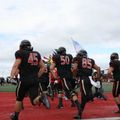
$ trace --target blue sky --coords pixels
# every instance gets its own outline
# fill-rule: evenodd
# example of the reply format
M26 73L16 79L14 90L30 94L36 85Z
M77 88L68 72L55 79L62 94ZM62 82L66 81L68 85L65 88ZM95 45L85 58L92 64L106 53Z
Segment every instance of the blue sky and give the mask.
M112 52L118 52L119 54L120 42L120 0L3 0L0 5L0 44L1 48L0 55L0 75L6 75L10 73L10 70L14 61L14 53L18 48L21 40L26 39L30 40L35 50L38 50L42 56L49 56L52 52L52 50L61 46L65 46L68 52L74 55L76 54L72 43L71 37L79 43L82 47L88 51L88 55L94 59L99 66L103 69L108 67L109 57Z

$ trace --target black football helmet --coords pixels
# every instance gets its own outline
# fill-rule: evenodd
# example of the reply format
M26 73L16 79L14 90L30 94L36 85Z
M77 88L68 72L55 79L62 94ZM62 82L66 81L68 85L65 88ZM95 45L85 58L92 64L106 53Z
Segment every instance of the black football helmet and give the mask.
M82 50L79 51L77 55L77 56L82 57L87 57L87 51L82 49Z
M66 54L66 49L64 47L60 47L57 49L57 53L60 54Z
M119 57L118 53L115 52L111 54L110 57L111 62L112 60L119 59Z
M31 48L31 44L29 40L22 40L20 44L20 50L31 50L32 52L33 48L32 46Z

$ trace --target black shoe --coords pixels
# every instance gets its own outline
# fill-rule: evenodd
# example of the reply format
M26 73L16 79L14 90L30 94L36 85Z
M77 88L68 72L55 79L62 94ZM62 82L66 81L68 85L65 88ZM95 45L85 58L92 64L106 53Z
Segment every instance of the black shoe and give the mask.
M78 113L75 117L74 115L74 119L81 119L82 114L83 110L81 107L81 105L80 106L79 104Z
M44 106L48 109L50 109L50 103L46 95L41 95L40 101L44 104L42 105L46 105Z
M63 107L63 104L58 104L57 108L60 109L64 108Z
M81 115L78 114L72 118L77 119L81 120L79 119L81 119Z
M120 110L116 111L113 113L119 113L120 115Z
M15 113L11 113L10 115L10 119L13 120L18 120L18 119L15 115Z

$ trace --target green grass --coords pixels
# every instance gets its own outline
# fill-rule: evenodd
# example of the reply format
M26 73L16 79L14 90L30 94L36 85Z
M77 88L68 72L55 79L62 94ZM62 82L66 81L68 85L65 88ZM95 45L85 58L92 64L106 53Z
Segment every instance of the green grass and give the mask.
M16 86L16 85L5 84L4 86L0 86L0 92L15 92ZM111 92L112 90L112 83L104 82L103 85L104 92ZM93 86L93 88L94 88L94 87Z
M111 92L112 90L113 83L109 82L104 82L103 84L103 88L104 92Z
M6 84L2 86L0 86L0 92L15 92L16 86L17 85L10 85Z

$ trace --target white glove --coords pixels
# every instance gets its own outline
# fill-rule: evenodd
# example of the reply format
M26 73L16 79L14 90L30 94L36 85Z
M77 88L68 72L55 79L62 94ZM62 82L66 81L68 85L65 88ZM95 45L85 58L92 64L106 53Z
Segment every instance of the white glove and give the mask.
M96 81L98 82L93 81L92 77L89 77L90 79L91 84L96 87L99 88L101 87L100 82L101 81Z

